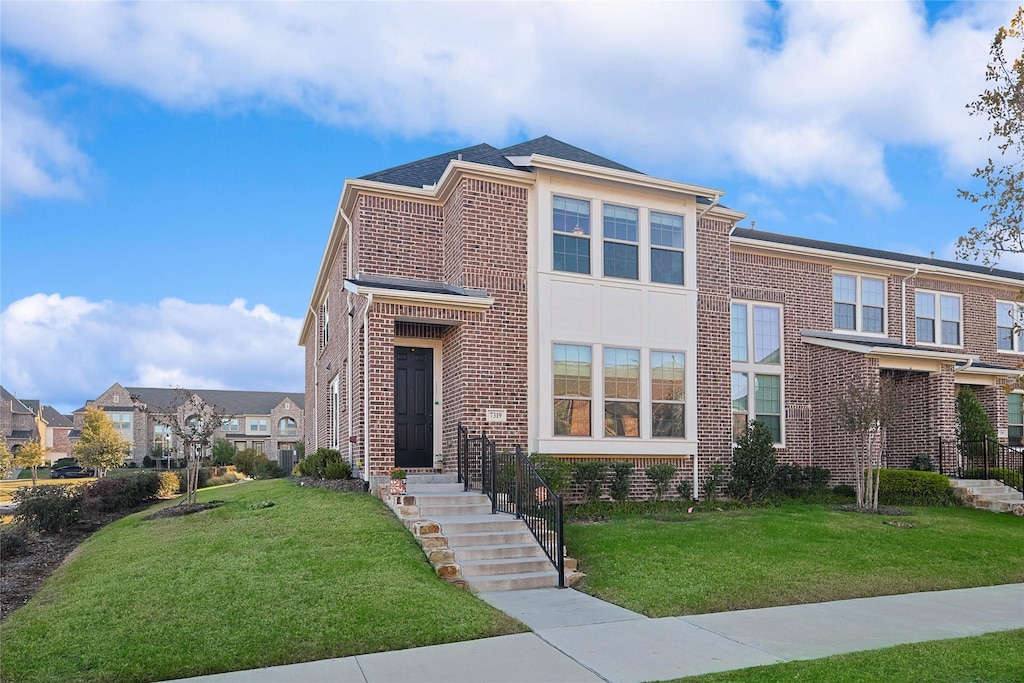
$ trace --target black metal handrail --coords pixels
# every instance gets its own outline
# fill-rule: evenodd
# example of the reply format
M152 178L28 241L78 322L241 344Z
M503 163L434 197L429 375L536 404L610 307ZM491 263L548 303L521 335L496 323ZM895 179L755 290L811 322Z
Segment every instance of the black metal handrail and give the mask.
M982 478L997 480L1014 489L1024 492L1024 447L1016 447L1007 445L990 438L959 442L958 446L960 457L960 475L970 470L982 472Z
M546 483L517 444L512 452L497 452L494 442L483 431L481 439L482 490L491 500L493 513L513 514L523 520L558 572L558 588L565 588L563 506L561 497Z
M457 472L458 482L464 484L464 491L469 491L469 459L470 451L468 430L460 423L457 432Z

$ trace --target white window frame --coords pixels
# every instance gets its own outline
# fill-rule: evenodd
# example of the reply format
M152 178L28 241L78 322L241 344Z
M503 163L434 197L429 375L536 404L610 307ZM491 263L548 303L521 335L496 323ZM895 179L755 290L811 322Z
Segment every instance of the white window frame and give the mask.
M555 342L552 347L552 364L551 368L552 396L552 434L557 438L580 439L587 439L594 438L595 405L597 401L595 388L598 375L595 371L595 356L603 359L603 350L599 348L595 349L594 345L569 342ZM555 393L555 385L555 349L560 346L587 348L590 352L590 394L586 396L566 395ZM589 426L587 434L559 434L556 429L557 419L555 405L561 400L586 401L590 403L589 414ZM601 423L603 431L603 406Z
M1020 447L1024 442L1024 409L1022 409L1021 422L1011 422L1010 419L1009 403L1012 397L1018 397L1013 400L1019 400L1024 404L1024 393L1020 392L1011 392L1007 397L1007 435L1008 445L1015 447ZM1011 434L1011 430L1016 428L1017 434Z
M748 422L758 419L756 407L756 379L758 375L767 376L777 376L779 380L779 440L775 442L776 447L785 448L786 431L785 372L785 334L784 307L780 305L756 301L732 300L730 308L730 322L732 318L732 306L745 306L746 335L745 360L731 360L730 387L732 387L732 374L743 374L747 379L747 403L746 418ZM778 310L779 358L777 363L754 361L755 338L757 334L754 313L754 308L766 308Z
M1024 326L1024 304L1018 301L996 300L996 344L997 352L1007 354L1019 354L1024 353L1024 329L1017 328L1017 326ZM1010 337L1011 349L1006 349L999 348L999 329L1010 329ZM1001 320L1000 307L1009 307L1009 320ZM999 324L1002 322L1011 322L1010 326Z
M691 429L686 418L687 398L686 386L687 378L687 353L680 350L650 349L651 361L647 364L648 372L645 383L649 388L648 400L642 402L648 404L640 409L647 408L646 413L650 416L651 424L651 438L659 440L685 440ZM681 355L683 359L683 382L684 394L682 400L670 399L656 400L654 396L654 364L653 357L654 353L661 353L675 355ZM683 417L683 434L679 436L663 436L654 434L654 413L655 407L660 405L673 405L682 407Z
M637 207L609 202L601 202L601 251L602 276L605 277L635 282L641 279L640 265L641 239L641 210ZM618 245L632 246L635 250L635 262L636 276L631 278L607 273L607 245L610 243ZM614 209L622 209L635 212L635 221L636 239L632 241L608 235L607 224L608 219L607 212L609 208Z
M948 348L963 348L965 335L964 326L964 311L963 298L961 294L933 290L917 289L915 293L915 342L920 345ZM943 318L942 307L942 297L957 299L959 303L959 320L954 321ZM958 322L958 343L954 344L942 342L942 322ZM934 317L921 316L917 301L918 295L928 295L933 297L934 311ZM922 319L933 320L935 337L934 341L921 341L920 336L920 328L917 322Z
M265 418L249 417L249 433L269 433L269 420Z
M602 433L605 438L626 439L638 439L642 436L643 418L642 384L643 376L641 350L637 348L613 346L609 345L602 347L601 356L603 366L602 377L602 411L601 415ZM609 377L607 364L609 351L614 352L636 353L636 397L612 397L608 396L607 384ZM635 435L621 434L608 434L608 403L628 403L636 406L637 427ZM594 385L592 380L592 390Z
M551 242L552 247L551 258L552 272L565 273L576 276L592 276L595 268L594 241L594 207L595 203L593 199L557 193L552 195L552 201L550 214ZM588 271L558 269L555 265L556 252L555 245L555 237L561 235L580 240L586 240L588 255ZM581 229L578 233L555 229L555 203L558 199L584 203L588 206L588 225L585 232ZM601 256L603 268L603 252ZM601 214L603 223L603 208Z
M222 418L221 423L221 430L225 432L239 432L239 422L237 417L234 418Z
M648 280L651 284L663 286L686 287L688 272L686 265L686 218L684 214L656 209L647 209L647 243L649 262ZM653 232L654 228L653 223L655 214L677 218L681 220L680 233L682 247L654 244ZM654 279L654 255L656 251L678 254L682 263L681 282L668 282Z
M329 441L331 449L340 450L340 375L336 375L331 381L330 386L330 414L329 423L331 432Z
M888 302L888 279L883 276L875 276L836 271L833 275L833 331L840 333L852 333L877 336L882 337L886 336L889 319ZM864 330L864 308L868 307L864 302L864 281L880 282L882 286L882 322L880 331ZM853 278L855 285L855 301L837 301L836 296L836 279L839 277ZM835 308L837 304L854 305L854 328L837 327L836 322ZM880 308L873 305L869 308Z

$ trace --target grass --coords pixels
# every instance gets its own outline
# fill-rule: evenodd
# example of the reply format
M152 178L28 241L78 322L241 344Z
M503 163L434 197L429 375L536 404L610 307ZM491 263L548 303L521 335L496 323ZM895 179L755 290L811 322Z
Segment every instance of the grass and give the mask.
M119 682L159 680L457 641L524 631L524 626L464 591L437 580L416 543L379 499L297 486L281 479L199 491L199 501L226 500L226 504L213 510L184 517L145 520L145 512L122 519L91 536L30 602L1 625L0 678L7 683L57 680ZM271 508L249 509L264 500L276 503Z
M30 478L27 480L23 479L7 480L0 480L0 503L11 502L14 491L20 488L33 486ZM95 481L95 479L91 478L56 480L50 479L48 473L45 478L40 476L38 480L38 485L73 485Z
M1024 581L1024 566L1020 555L1024 542L1024 524L1019 517L963 508L912 508L912 516L890 517L843 512L819 505L795 505L790 507L745 509L694 514L618 515L603 523L567 525L567 547L587 575L581 587L584 592L652 617L670 616L1019 582ZM913 528L893 526L886 522L911 523Z
M966 638L910 644L807 661L800 661L680 679L674 683L789 683L794 680L803 683L875 683L879 681L927 681L931 683L1020 683L1024 667L1024 629Z

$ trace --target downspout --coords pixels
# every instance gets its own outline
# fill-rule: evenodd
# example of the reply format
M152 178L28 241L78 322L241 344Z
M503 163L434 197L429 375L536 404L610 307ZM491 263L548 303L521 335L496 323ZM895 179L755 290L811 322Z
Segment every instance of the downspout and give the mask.
M363 326L364 336L364 359L363 363L364 385L364 454L363 461L364 481L369 481L370 443L369 439L370 421L370 382L369 359L369 318L373 303L373 292L367 294L367 304L364 314Z
M920 267L917 267L911 274L903 278L901 282L901 297L902 301L901 305L902 311L902 345L907 346L907 337L906 288L906 281L915 277L920 271Z
M720 199L722 195L720 194L715 194L713 197L712 202L705 210L697 215L697 221L701 220L705 215L718 205Z
M349 301L348 315L349 319L347 326L348 334L347 347L346 380L347 405L346 410L348 426L346 431L349 436L348 451L348 460L350 465L355 466L355 445L352 439L354 422L353 411L352 370L353 352L352 347L354 315L354 309ZM340 207L338 213L347 226L348 260L345 278L352 277L353 259L352 247L353 227L352 222Z
M316 337L315 344L317 357L314 363L314 451L319 447L319 431L318 408L319 388L318 375L319 353L319 346L320 342L319 335L319 325L318 314L310 304L309 309L313 315L315 323L314 328Z

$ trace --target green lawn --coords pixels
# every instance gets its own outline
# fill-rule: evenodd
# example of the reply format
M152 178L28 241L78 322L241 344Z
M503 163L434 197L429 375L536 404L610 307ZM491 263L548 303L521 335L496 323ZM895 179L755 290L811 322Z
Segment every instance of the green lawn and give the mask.
M215 499L228 501L223 507L186 517L146 520L142 512L103 528L80 547L73 559L51 577L34 599L0 626L0 678L6 683L34 681L150 681L450 642L523 631L524 626L467 593L437 580L416 543L378 498L299 487L284 480L269 480L199 491L200 502ZM271 500L275 506L253 510L250 504Z
M912 508L912 516L889 517L843 512L819 505L798 505L689 514L619 515L604 523L567 525L566 533L568 553L578 559L587 576L580 589L601 598L652 617L690 614L1007 583L1024 581L1021 550L1024 546L1024 520L1015 516L961 508ZM886 522L914 524L913 528L893 526Z
M1020 683L1024 670L1024 629L967 638L902 645L889 648L835 656L817 660L793 662L680 679L675 683L789 683L793 681L804 683L877 683L881 681L944 683Z

